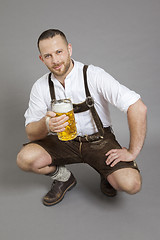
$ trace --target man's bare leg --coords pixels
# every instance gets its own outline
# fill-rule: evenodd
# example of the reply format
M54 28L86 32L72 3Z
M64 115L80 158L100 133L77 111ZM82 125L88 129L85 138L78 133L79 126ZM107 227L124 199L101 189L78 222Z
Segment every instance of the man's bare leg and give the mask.
M63 166L58 167L49 165L52 163L52 159L48 152L39 145L37 144L32 143L25 146L22 149L19 153L17 157L17 164L22 170L50 176L53 180L53 183L51 189L46 195L43 199L43 203L47 206L50 206L55 204L61 201L63 198L66 192L76 185L76 180L71 172L68 170Z
M112 186L117 190L119 191L123 191L129 194L135 194L141 190L142 181L140 173L135 169L131 168L124 168L116 171L109 175L107 179Z

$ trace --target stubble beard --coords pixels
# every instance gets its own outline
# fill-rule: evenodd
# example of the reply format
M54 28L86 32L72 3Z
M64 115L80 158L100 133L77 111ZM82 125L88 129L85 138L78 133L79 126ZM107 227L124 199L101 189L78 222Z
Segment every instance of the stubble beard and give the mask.
M56 69L51 68L49 69L53 74L56 78L56 75L58 77L67 75L67 73L69 69L71 64L71 59L69 55L66 62L67 63L63 62L62 63L55 65L58 66L63 65L64 67L61 71L61 68L56 70Z

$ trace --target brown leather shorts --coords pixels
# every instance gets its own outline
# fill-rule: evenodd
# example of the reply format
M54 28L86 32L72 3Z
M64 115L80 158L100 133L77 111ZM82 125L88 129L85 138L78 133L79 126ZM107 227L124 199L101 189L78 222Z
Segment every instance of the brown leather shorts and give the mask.
M135 161L129 162L121 162L117 163L114 167L106 166L106 158L105 154L112 149L120 149L121 147L117 141L116 142L115 136L110 129L111 128L106 128L105 131L104 138L96 141L91 142L85 141L81 141L81 137L79 141L75 140L67 141L60 141L56 135L50 135L43 139L31 142L29 143L34 143L38 144L44 148L48 152L52 158L52 165L59 165L57 166L63 165L81 163L87 163L99 173L106 177L110 174L119 169L126 168L133 168L139 170L137 165Z

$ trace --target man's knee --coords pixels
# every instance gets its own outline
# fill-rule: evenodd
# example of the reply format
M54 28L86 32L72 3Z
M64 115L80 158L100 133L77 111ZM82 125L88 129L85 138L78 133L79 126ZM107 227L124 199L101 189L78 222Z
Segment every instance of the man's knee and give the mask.
M129 194L135 194L141 190L142 181L141 180L141 176L138 171L134 169L125 168L116 171L109 176L108 179L110 183L115 189L119 191L123 191Z
M24 171L31 171L33 162L33 158L31 158L31 156L29 152L25 151L25 147L23 148L22 149L18 154L17 157L17 161L16 161L19 168L23 170Z
M140 177L134 178L130 177L132 178L128 178L128 179L124 185L123 184L122 190L126 192L127 193L132 195L137 193L141 190L141 186L142 184L141 179Z
M27 145L24 147L22 149L18 154L17 157L17 165L24 171L28 171L37 172L37 169L41 168L50 164L51 164L51 160L52 162L50 155L41 147L34 144L35 145L31 144L33 145Z

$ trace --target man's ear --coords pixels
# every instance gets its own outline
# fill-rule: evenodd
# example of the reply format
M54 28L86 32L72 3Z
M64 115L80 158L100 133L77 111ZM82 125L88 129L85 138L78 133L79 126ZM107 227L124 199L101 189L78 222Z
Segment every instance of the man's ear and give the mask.
M43 63L44 61L41 55L39 55L39 58Z
M69 42L68 46L68 50L71 57L72 55L72 46Z

